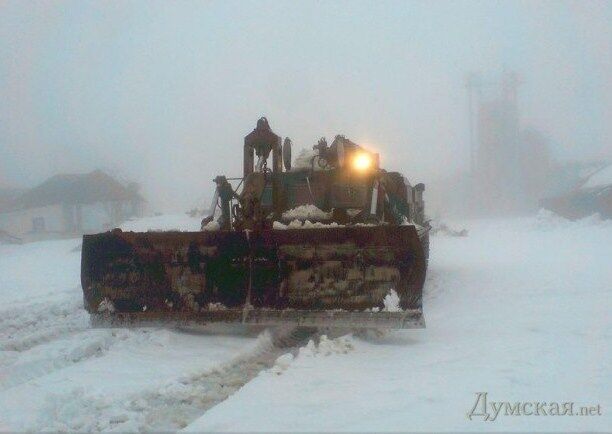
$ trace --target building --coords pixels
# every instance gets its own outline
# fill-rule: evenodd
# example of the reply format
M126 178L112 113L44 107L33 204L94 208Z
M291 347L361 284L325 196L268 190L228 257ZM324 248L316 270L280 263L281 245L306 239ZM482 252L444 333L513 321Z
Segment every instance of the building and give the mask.
M547 137L534 128L525 128L521 126L517 97L520 81L515 74L506 72L499 82L485 82L476 76L470 76L468 83L468 93L470 100L471 161L472 191L471 207L479 213L494 214L522 213L535 210L548 187L553 163L549 150Z
M541 206L569 219L576 220L597 213L603 218L608 219L612 219L612 164L601 168L582 180L578 187L567 192L546 198L541 201Z
M0 212L0 230L15 237L30 239L73 236L85 233L96 233L116 227L128 218L142 215L145 201L139 193L136 184L124 185L103 172L98 170L85 174L67 174L55 175L38 186L15 197L9 203L3 202Z

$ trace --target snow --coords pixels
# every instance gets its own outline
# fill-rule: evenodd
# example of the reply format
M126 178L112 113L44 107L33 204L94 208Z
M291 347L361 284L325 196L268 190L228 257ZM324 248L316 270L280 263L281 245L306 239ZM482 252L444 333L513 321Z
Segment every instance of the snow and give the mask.
M305 205L301 205L297 207L287 211L282 214L283 221L289 221L298 220L302 221L307 220L327 220L331 218L331 213L323 211L314 205L310 204Z
M295 219L286 225L282 223L277 221L273 222L273 229L277 230L296 229L301 229L324 228L333 228L344 227L344 225L341 225L335 222L328 223L314 222L307 220L303 222L299 220Z
M80 265L80 252L76 249L81 243L81 239L68 239L70 240L46 241L21 245L0 245L0 299L2 303L0 309L4 310L8 307L41 300L46 300L51 297L65 298L65 293L74 289L79 285Z
M202 229L202 230L207 231L216 231L220 230L220 224L216 221L211 221L205 225Z
M199 416L226 393L220 385L228 379L222 375L212 382L210 375L220 368L268 343L250 337L197 334L161 329L91 329L88 315L83 308L80 280L80 238L0 247L0 431L95 431L115 429L121 431L156 430L170 431L180 429ZM130 222L124 228L133 230L170 228L189 231L195 226L191 220L182 216L164 216Z
M104 298L100 303L98 307L98 312L105 313L113 313L115 310L115 308L112 302L112 301L107 298Z
M309 220L305 220L301 228L331 228L344 227L344 225L339 224L335 222L328 223L314 222L310 222Z
M198 336L163 330L90 330L48 343L42 348L34 348L38 355L31 351L22 353L7 371L7 377L14 380L2 385L7 388L0 393L0 406L4 424L14 430L78 430L89 431L98 427L110 427L112 418L117 414L125 415L128 420L144 428L159 428L143 419L147 415L134 409L134 402L144 400L149 408L156 395L166 395L171 401L173 387L191 387L184 379L205 374L217 366L228 361L253 345L252 339L223 336ZM32 378L31 371L41 371L39 376Z
M612 164L598 171L591 176L589 178L583 186L582 188L586 188L603 187L608 185L612 185Z
M143 232L150 231L201 231L201 217L192 217L186 214L178 214L176 215L163 215L145 218L129 221L121 225L121 229L125 231Z
M292 361L262 373L225 401L210 410L188 427L187 431L372 431L549 431L607 431L612 424L609 408L612 403L611 386L610 322L612 269L609 262L612 255L612 225L593 218L578 222L555 222L555 216L541 214L537 217L509 220L457 222L457 226L468 229L470 237L433 236L431 240L431 258L424 303L427 326L424 330L394 331L382 337L343 336L343 351L323 350L311 343L302 348ZM603 415L590 417L548 416L500 416L494 421L466 417L474 406L477 392L487 392L490 401L574 401L576 406L601 404Z
M452 227L469 229L469 237L432 236L430 266L423 300L427 329L315 338L295 349L275 348L269 333L254 337L156 329L92 329L81 302L79 239L0 246L0 431L188 431L193 432L216 431L607 431L612 424L610 413L612 394L610 341L612 222L593 216L573 223L544 210L535 216L521 219L451 222ZM478 392L487 392L491 401L574 401L576 406L601 404L603 415L588 417L500 416L494 422L468 416ZM123 230L198 230L200 220L178 215L156 217L127 223ZM389 311L398 303L391 291L384 306Z
M273 224L273 229L278 230L285 230L289 227L288 226L278 221L274 221Z
M315 171L324 170L317 163L316 157L318 156L318 151L314 150L302 149L294 161L291 171L308 169L309 170L314 169ZM313 163L313 158L314 160L314 166Z
M532 229L546 231L560 230L583 229L598 227L612 227L612 221L608 219L602 219L598 213L573 221L565 218L549 210L544 209L540 209L535 218L535 222L530 222L529 225Z
M384 307L384 311L393 312L398 312L402 311L399 303L400 299L396 291L392 289L388 293L383 300Z
M293 361L294 357L292 353L285 353L277 358L273 366L270 371L278 375L282 374L282 372L288 368Z

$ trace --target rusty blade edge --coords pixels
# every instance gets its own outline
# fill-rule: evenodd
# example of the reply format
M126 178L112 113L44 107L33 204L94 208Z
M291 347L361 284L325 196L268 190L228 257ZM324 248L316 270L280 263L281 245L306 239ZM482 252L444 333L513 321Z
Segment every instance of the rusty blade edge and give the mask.
M363 312L329 311L287 310L263 309L252 310L236 309L228 309L216 311L206 311L195 313L171 312L107 313L100 313L90 314L92 325L99 327L178 326L185 326L218 323L237 323L266 326L277 326L290 325L308 327L320 327L366 329L410 329L425 328L425 321L422 311L417 309L398 312Z

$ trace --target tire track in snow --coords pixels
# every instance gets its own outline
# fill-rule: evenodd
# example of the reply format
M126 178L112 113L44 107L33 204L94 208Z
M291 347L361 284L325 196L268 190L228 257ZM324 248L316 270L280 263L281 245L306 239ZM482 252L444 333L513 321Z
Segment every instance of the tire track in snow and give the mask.
M123 397L112 399L112 397L90 394L81 389L50 399L45 414L54 416L50 425L48 417L39 423L35 430L69 431L105 431L109 430L130 431L175 431L183 428L214 406L228 398L262 371L273 367L281 355L295 351L312 336L312 332L299 332L290 334L279 341L271 336L267 331L258 336L258 343L254 349L235 358L231 361L216 368L170 382L155 390L144 391L127 399Z
M0 312L0 391L25 383L30 380L44 376L68 366L105 353L113 343L110 332L97 332L91 335L74 336L89 329L89 317L83 308L81 298L73 297L70 291L52 302L36 302L18 305Z
M61 302L47 303L37 303L6 310L0 312L0 351L14 351L21 352L71 333L89 328L89 317L82 305L82 301L71 297Z
M56 340L49 341L20 353L16 353L13 363L4 363L3 373L0 377L0 391L8 389L25 383L31 380L45 376L75 364L94 358L103 356L116 344L120 341L129 339L128 331L95 330L81 333L77 332Z

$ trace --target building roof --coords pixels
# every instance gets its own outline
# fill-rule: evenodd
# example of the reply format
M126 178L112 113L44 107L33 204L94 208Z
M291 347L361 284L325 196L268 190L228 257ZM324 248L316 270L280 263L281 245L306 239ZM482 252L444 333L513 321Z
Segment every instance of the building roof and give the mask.
M612 219L612 165L603 165L593 170L582 180L582 184L575 188L561 195L554 196L542 200L541 205L546 208L569 219L579 219L598 212L602 218Z
M128 201L132 200L143 201L143 199L137 192L127 188L110 176L99 170L84 174L63 174L55 175L36 187L27 191L14 200L12 209L27 209L59 204L90 204L98 202L121 201Z
M592 174L586 181L581 188L589 188L604 187L612 185L612 163L606 167L604 167Z
M555 197L565 195L587 186L589 179L608 165L607 163L597 161L593 162L585 161L587 162L573 161L557 167L552 175L549 184L542 197Z

